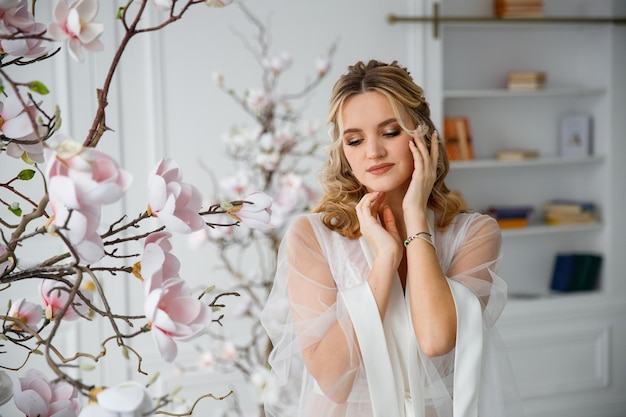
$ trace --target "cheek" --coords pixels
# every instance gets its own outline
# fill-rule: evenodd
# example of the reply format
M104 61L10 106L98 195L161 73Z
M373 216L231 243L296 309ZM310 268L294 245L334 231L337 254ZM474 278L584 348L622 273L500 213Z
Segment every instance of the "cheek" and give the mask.
M350 167L353 167L356 161L356 153L354 147L350 147L344 145L342 149L343 157Z

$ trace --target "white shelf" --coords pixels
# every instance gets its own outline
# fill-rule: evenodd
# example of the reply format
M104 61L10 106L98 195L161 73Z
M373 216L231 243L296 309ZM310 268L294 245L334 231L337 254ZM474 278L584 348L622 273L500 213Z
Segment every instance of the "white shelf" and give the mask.
M524 167L549 166L570 165L593 164L600 164L605 160L605 156L590 156L588 157L545 157L522 160L507 160L485 159L479 159L467 161L451 161L450 166L451 170L467 170L489 168L505 168L507 169L517 167L523 168Z
M554 87L551 86L533 91L511 91L505 88L485 89L467 89L443 90L443 99L474 99L483 98L487 99L494 98L510 98L525 97L523 98L534 97L540 98L549 97L561 97L592 96L606 94L606 89L598 87L584 87L572 86Z
M570 233L583 232L600 231L603 227L602 223L598 222L592 223L571 224L563 225L532 225L522 228L508 228L502 229L502 237L511 237L530 236L535 237L543 235L550 235L560 233Z

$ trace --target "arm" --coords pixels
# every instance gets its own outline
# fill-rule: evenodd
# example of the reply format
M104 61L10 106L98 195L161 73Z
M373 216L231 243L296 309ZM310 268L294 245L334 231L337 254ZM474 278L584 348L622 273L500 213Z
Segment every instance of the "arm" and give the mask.
M420 239L415 239L406 247L407 267L407 282L409 290L410 312L415 334L420 348L426 355L431 357L443 355L454 348L456 341L456 309L453 297L445 275L439 264L435 250L428 242ZM405 214L407 231L429 231L425 212L409 215Z
M456 309L453 296L449 287L446 277L439 264L435 250L430 243L416 238L406 248L407 270L411 316L417 341L422 351L429 356L441 356L454 348L456 341ZM439 150L438 136L435 131L431 138L431 146L429 150L423 137L417 137L409 142L409 148L413 156L414 170L411 181L402 203L403 217L407 234L429 230L427 218L427 206L429 197L436 179Z
M346 312L338 312L337 299L337 289L326 259L320 247L308 218L302 217L294 222L287 237L288 288L290 305L305 366L315 379L326 396L338 404L346 401L351 390L360 364L360 358L354 335Z

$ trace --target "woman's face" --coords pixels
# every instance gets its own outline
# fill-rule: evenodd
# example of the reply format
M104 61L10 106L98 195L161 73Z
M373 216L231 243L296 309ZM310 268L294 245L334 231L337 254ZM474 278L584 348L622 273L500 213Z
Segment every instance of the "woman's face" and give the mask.
M376 92L367 92L350 97L343 105L341 138L343 151L354 175L360 183L366 187L368 191L377 191L390 193L396 191L405 192L407 188L414 170L414 163L408 142L413 139L399 124L389 101L383 94Z

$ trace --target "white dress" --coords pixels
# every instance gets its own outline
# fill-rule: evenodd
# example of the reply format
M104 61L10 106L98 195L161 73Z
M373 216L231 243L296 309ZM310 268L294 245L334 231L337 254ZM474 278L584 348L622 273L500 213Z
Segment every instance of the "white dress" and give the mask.
M494 273L500 256L501 234L496 222L489 216L478 214L460 214L446 231L436 231L430 223L439 261L454 296L457 313L457 336L455 349L443 356L430 358L419 349L412 327L407 298L396 275L383 322L367 280L373 260L373 251L365 239L348 239L325 227L318 214L301 216L291 225L279 250L276 279L260 320L274 345L269 359L272 373L265 392L265 409L268 417L498 417L521 415L521 407L506 355L494 325L506 302L506 283ZM329 329L338 323L346 342L337 349L347 349L350 358L341 377L330 386L320 386L303 363L302 352L317 345Z

